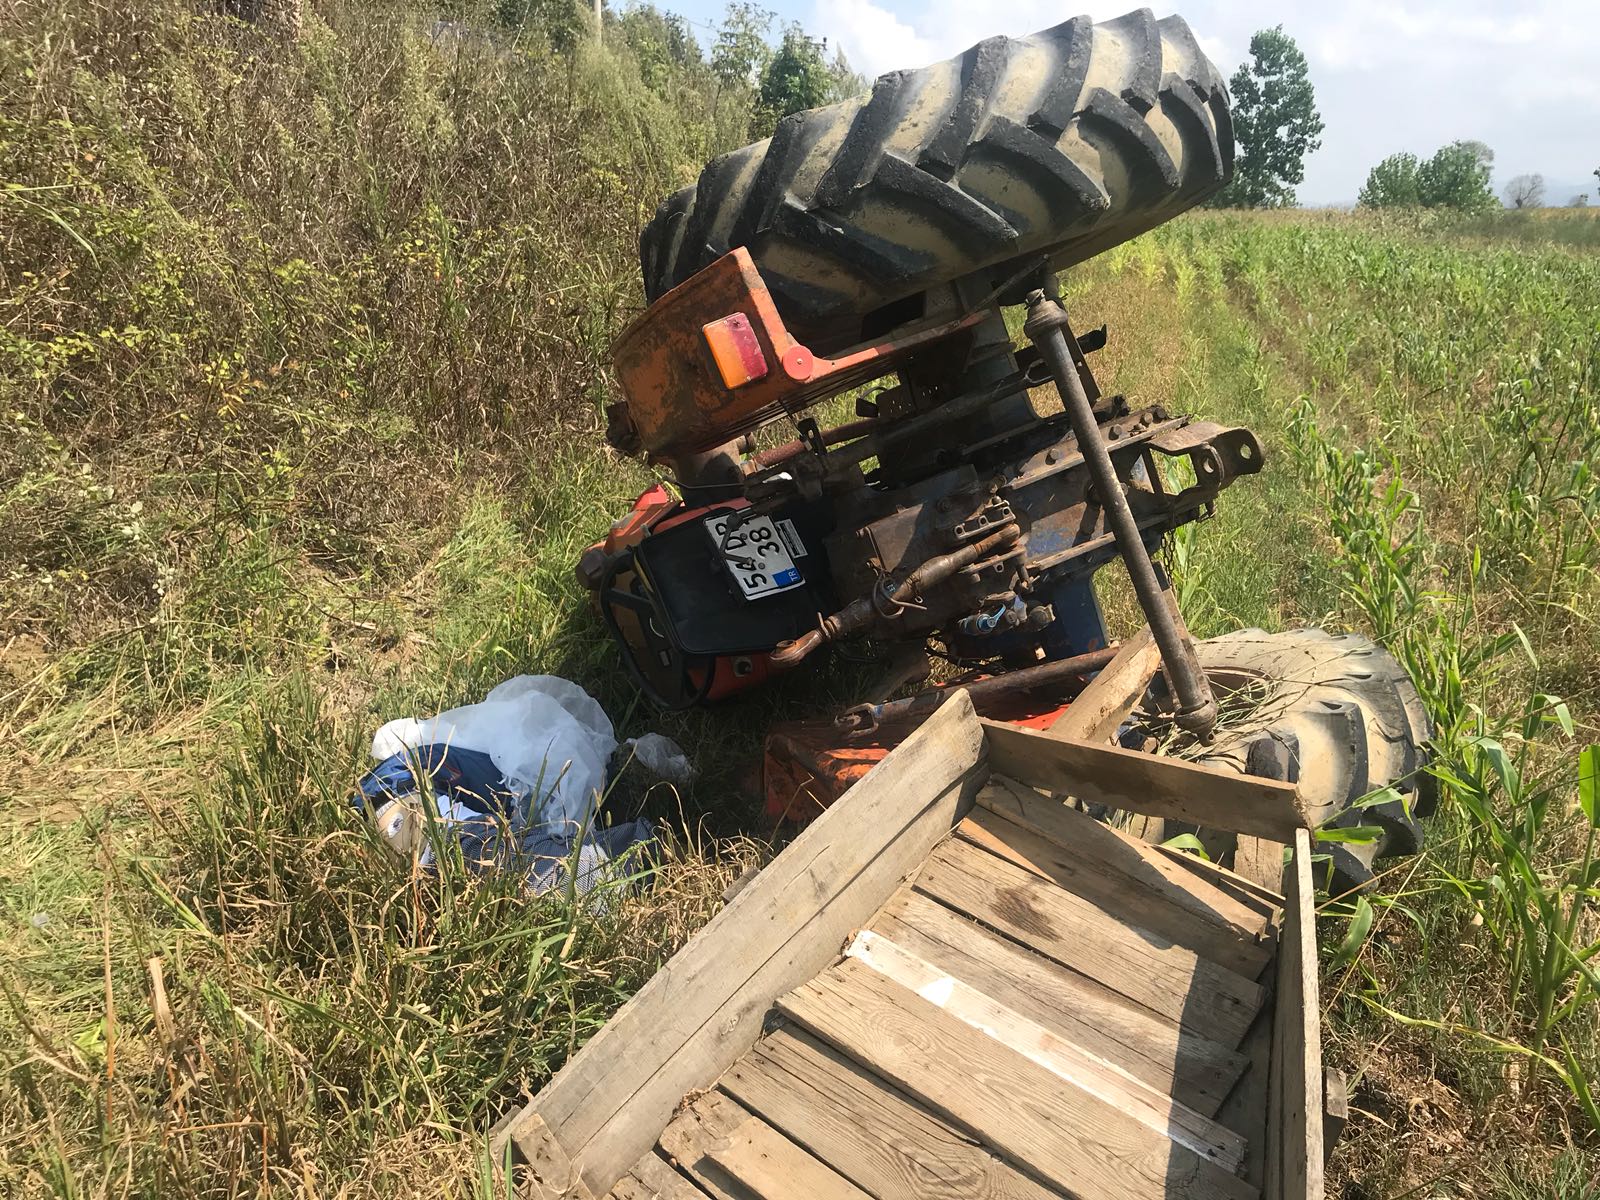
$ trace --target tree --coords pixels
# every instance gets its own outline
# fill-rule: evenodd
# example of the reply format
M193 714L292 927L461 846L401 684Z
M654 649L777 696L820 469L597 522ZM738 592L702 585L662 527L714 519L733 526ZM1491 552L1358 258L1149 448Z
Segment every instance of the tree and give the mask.
M700 48L684 18L675 13L664 13L651 3L629 6L618 21L623 37L638 62L641 77L647 86L658 92L664 91L676 72L696 72L703 66Z
M1544 199L1544 181L1542 175L1536 173L1516 176L1509 181L1505 189L1505 197L1510 206L1517 209L1541 207Z
M553 49L565 54L572 52L582 39L593 32L593 18L587 6L574 0L497 0L496 15L500 23L521 33L542 32Z
M764 67L771 53L766 37L774 17L773 13L753 3L739 2L728 5L710 56L712 70L719 83L719 89L742 83L751 84Z
M827 103L831 97L834 80L824 55L825 45L809 37L799 25L791 23L785 30L782 41L761 74L756 112L752 115L751 134L755 137L768 136L782 117Z
M1379 208L1394 207L1414 207L1420 204L1419 179L1420 162L1414 154L1400 153L1386 158L1371 170L1358 196L1358 205L1365 207Z
M719 121L724 94L732 89L737 107L731 118L741 126L748 120L743 110L747 109L749 92L772 52L766 38L775 14L756 4L747 2L730 2L727 7L709 56L711 70L716 82L712 103L711 121L714 127L721 129Z
M865 80L851 68L842 50L837 49L831 62L826 57L826 41L809 38L800 25L792 23L785 29L783 40L762 71L756 106L751 123L751 137L770 136L778 121L789 115L861 93L866 89Z
M1580 193L1572 197L1569 206L1577 208L1584 208L1588 206L1588 197L1587 193Z
M1359 194L1358 204L1368 207L1396 207L1405 206L1440 207L1472 211L1494 206L1496 201L1489 182L1494 158L1493 151L1481 141L1459 141L1440 149L1425 162L1408 153L1393 154L1373 168ZM1533 176L1536 181L1541 192L1543 184L1541 177Z
M1463 211L1477 211L1495 206L1496 202L1490 183L1494 154L1488 146L1479 141L1458 141L1440 149L1418 168L1419 201L1423 206L1451 208Z
M1295 202L1294 186L1304 180L1304 157L1318 149L1324 125L1318 112L1304 54L1281 26L1257 32L1250 41L1251 63L1241 64L1230 81L1233 126L1240 153L1232 180L1211 203L1227 207L1291 207Z
M829 67L832 84L828 98L830 102L842 100L865 93L868 89L868 80L851 67L842 49L837 49L833 60Z

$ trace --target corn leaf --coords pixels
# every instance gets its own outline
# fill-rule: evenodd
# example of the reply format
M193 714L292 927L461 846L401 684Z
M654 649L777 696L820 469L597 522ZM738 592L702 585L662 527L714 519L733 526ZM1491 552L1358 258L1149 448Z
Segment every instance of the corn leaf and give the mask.
M1364 825L1343 827L1326 827L1316 831L1316 839L1321 842L1327 842L1351 844L1370 844L1379 840L1384 832L1381 827Z
M1600 746L1590 745L1581 752L1579 758L1579 779L1578 783L1579 803L1592 826L1600 828Z
M1365 896L1358 896L1344 936L1333 955L1333 966L1341 967L1354 961L1365 944L1373 926L1375 913L1372 905Z

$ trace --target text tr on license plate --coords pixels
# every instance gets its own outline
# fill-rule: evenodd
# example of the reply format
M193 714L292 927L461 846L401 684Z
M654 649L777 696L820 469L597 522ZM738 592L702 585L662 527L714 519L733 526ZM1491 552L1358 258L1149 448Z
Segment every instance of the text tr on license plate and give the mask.
M807 553L791 521L775 521L765 516L752 517L741 523L737 522L738 512L724 512L706 519L704 523L725 564L746 598L755 598L787 590L802 585L804 580L795 562L795 557L803 557Z

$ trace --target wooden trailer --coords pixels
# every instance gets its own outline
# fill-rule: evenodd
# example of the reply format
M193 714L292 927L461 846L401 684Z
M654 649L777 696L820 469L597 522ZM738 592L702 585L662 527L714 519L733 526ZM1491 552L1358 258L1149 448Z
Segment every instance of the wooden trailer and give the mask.
M1015 1200L1181 1197L1292 1200L1323 1196L1325 1088L1321 1057L1309 836L1292 787L979 719L960 692L751 880L495 1137L513 1150L520 1192L543 1198L777 1198L1006 1197ZM1281 895L1193 857L1140 842L1087 816L1072 801L1200 821L1289 845Z

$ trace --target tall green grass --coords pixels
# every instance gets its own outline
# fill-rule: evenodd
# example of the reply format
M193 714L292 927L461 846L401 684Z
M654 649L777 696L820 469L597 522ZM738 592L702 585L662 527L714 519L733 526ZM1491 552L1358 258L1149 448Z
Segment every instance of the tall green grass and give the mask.
M740 772L771 715L825 703L838 680L795 681L746 707L667 720L704 769L681 795L625 774L607 804L665 819L672 832L646 897L595 906L533 899L451 862L429 879L388 858L343 801L381 719L453 705L524 669L580 679L631 734L649 726L571 575L571 563L647 479L598 446L609 339L640 305L634 236L660 197L745 134L749 110L692 61L663 57L647 17L610 24L602 47L537 6L512 30L486 6L455 6L449 25L403 3L316 5L295 35L172 1L0 0L0 988L0 1192L10 1195L490 1194L482 1131L562 1060L701 921L761 847L702 837L702 814L738 826ZM1427 857L1396 867L1368 925L1329 918L1344 955L1329 998L1333 1046L1358 1073L1350 1186L1396 1193L1436 1166L1492 1193L1570 1197L1592 1175L1595 964L1593 739L1596 271L1577 237L1346 218L1200 216L1118 249L1067 281L1074 305L1112 316L1109 382L1176 408L1250 423L1268 442L1267 472L1230 490L1216 518L1169 549L1196 630L1325 620L1370 628L1409 665L1434 711L1445 800ZM1439 1087L1499 1164L1404 1156L1421 1117L1394 1089Z
M462 1194L487 1187L481 1139L495 1118L531 1090L705 918L760 846L704 839L699 813L728 807L734 757L710 723L672 724L706 768L682 796L626 771L607 811L663 818L666 843L644 893L581 904L527 898L513 878L479 879L452 860L430 878L388 858L345 800L382 719L457 705L518 671L558 672L590 686L629 734L647 727L570 570L579 553L635 495L646 475L598 450L609 340L640 304L634 236L659 199L744 129L745 111L720 134L709 91L691 70L655 69L647 86L624 37L554 49L537 18L507 32L488 6L456 10L453 26L407 4L309 6L297 38L183 3L0 3L0 884L0 1194L19 1195ZM729 749L750 750L759 721Z
M1571 754L1557 748L1577 733L1567 702L1549 694L1522 694L1514 685L1490 701L1502 658L1525 646L1536 654L1522 631L1486 628L1476 609L1483 574L1480 558L1455 592L1433 592L1421 584L1432 567L1415 497L1391 468L1386 482L1370 454L1344 451L1326 439L1303 404L1297 424L1303 451L1313 456L1309 469L1323 490L1332 530L1344 553L1339 562L1348 599L1416 679L1435 722L1432 773L1443 786L1448 808L1433 830L1441 845L1421 867L1424 891L1459 900L1495 961L1494 981L1506 1007L1489 1020L1485 1009L1474 1022L1420 1018L1396 1011L1372 974L1361 997L1385 1015L1472 1039L1503 1053L1522 1055L1561 1082L1597 1132L1600 1116L1589 1082L1600 1062L1594 1031L1600 1012L1599 976L1589 964L1600 948L1590 910L1600 866L1596 856L1596 746Z

